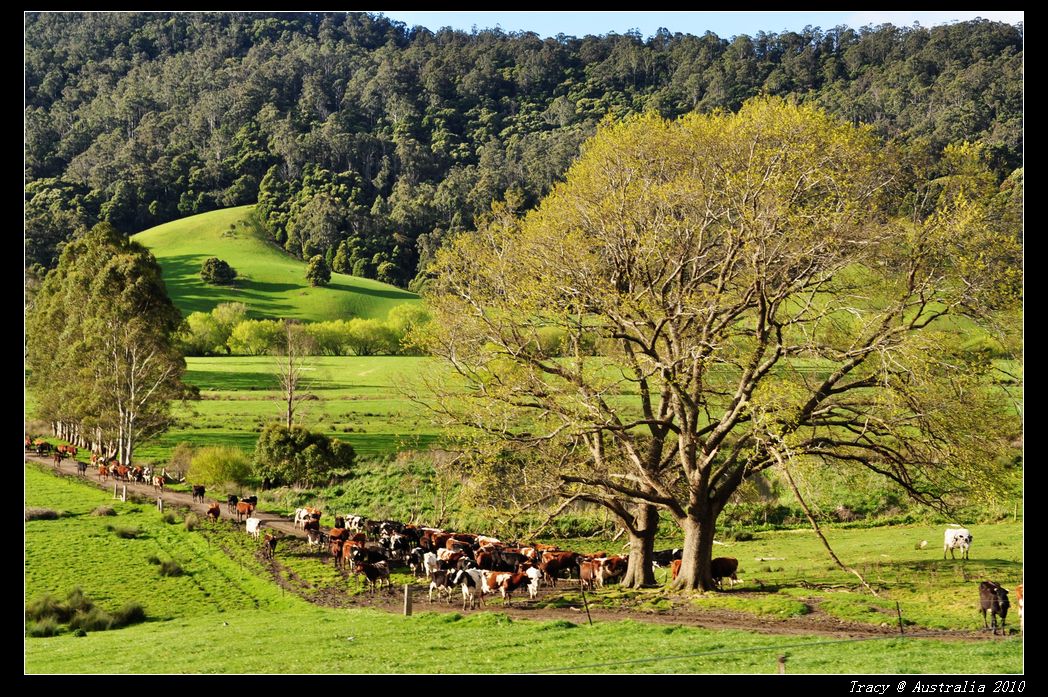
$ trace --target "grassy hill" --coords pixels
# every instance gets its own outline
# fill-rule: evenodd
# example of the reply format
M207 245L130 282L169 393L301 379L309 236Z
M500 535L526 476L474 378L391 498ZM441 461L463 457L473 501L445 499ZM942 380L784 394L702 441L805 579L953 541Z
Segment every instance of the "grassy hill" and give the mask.
M417 295L390 285L367 279L334 273L329 286L316 288L309 286L305 279L306 263L289 256L268 240L255 219L253 206L243 206L198 215L167 223L137 234L133 238L150 249L162 266L164 279L171 298L184 314L213 309L218 303L237 301L245 303L251 318L292 318L314 321L359 317L384 319L391 307L407 302L417 302ZM233 287L210 286L200 279L200 268L205 259L215 255L237 269L238 279Z

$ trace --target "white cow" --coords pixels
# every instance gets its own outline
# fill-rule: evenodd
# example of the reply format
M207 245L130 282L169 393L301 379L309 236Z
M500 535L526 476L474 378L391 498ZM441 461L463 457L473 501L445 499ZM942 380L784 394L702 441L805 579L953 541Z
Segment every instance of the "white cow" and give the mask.
M952 527L945 530L944 545L944 560L948 549L952 559L955 559L954 550L959 548L962 552L962 559L969 559L969 550L973 537L967 529L959 527Z
M247 533L253 536L256 540L259 539L259 532L262 526L262 519L251 517L246 520L246 529Z
M304 525L310 518L310 510L306 508L296 508L294 516L294 525L296 528L300 527L304 527Z
M539 586L543 576L542 570L533 566L527 569L526 573L530 580L527 587L530 597L533 601L537 597Z
M463 610L466 610L468 605L470 609L476 608L478 603L482 604L484 588L485 584L486 572L479 569L466 569L464 570L459 570L453 578L453 583L461 583L463 596Z

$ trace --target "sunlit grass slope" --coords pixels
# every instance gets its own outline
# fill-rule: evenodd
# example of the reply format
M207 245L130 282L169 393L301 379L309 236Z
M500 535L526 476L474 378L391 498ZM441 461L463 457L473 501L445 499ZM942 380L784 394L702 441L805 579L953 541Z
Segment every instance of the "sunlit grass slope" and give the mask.
M244 206L201 214L164 224L135 235L134 239L149 248L161 264L169 295L184 314L199 311L208 311L220 303L236 301L246 303L251 318L292 318L314 321L359 317L384 319L391 307L407 302L418 302L415 294L377 281L335 273L327 287L310 287L305 278L306 263L288 255L268 240L256 221L253 206ZM204 283L200 277L201 266L208 257L217 257L229 263L239 274L234 286L215 286Z

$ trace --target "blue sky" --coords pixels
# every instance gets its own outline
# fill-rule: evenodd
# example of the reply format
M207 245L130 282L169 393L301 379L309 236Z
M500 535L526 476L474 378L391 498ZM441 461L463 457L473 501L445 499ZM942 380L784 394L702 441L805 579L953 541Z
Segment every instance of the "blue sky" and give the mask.
M410 26L421 25L433 30L446 26L467 31L498 26L504 31L532 31L543 37L559 34L581 36L592 34L622 33L635 28L645 37L652 36L660 26L672 31L700 35L709 30L723 38L742 34L755 35L758 31L777 32L802 29L806 25L817 26L825 30L841 24L856 28L869 24L891 23L897 26L911 26L915 21L927 26L979 17L1014 24L1023 20L1023 11L936 11L918 12L882 11L792 12L723 11L717 12L623 11L619 12L547 11L516 11L494 12L466 11L376 11Z

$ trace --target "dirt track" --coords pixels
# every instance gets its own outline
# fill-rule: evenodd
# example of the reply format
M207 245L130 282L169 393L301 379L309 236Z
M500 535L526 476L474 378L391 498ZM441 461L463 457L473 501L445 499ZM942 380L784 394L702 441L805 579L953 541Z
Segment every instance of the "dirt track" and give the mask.
M779 619L720 609L697 608L683 596L673 600L673 609L661 612L645 611L627 607L612 609L594 606L591 599L589 614L594 622L628 619L663 624L692 626L713 629L729 629L778 635L816 635L842 639L898 636L898 627L891 621L884 627L841 620L824 613L819 607L820 601L814 598L807 600L810 612L802 616ZM340 608L370 607L391 612L402 612L403 592L400 588L375 594L351 596L333 589L318 590L292 584L279 574L280 549L269 566L273 580L288 590L315 604ZM543 621L566 620L578 623L587 622L585 607L541 608L530 601L517 599L511 607L488 606L512 617ZM997 638L986 632L908 628L905 635L960 640L988 640ZM192 510L204 518L212 497L206 495L204 504L193 502L191 494L165 490L162 495L165 508L175 506ZM277 530L286 536L304 539L306 534L285 517L256 510L253 515L263 521L265 528ZM428 603L428 589L416 586L414 597L416 611L461 612L461 604ZM155 502L156 494L151 484L126 483L128 494ZM111 492L115 481L99 482L96 472L89 464L85 480ZM76 463L66 458L60 467L62 474L77 478ZM53 468L53 461L49 458L26 454L25 459ZM220 502L223 519L230 520L223 497ZM733 594L743 597L751 593L735 590ZM117 482L118 491L125 483Z

